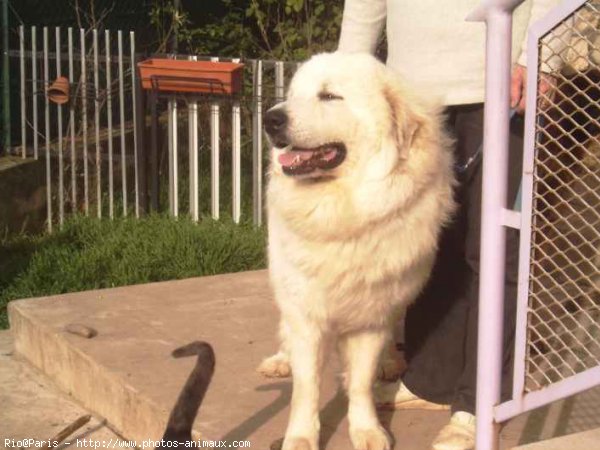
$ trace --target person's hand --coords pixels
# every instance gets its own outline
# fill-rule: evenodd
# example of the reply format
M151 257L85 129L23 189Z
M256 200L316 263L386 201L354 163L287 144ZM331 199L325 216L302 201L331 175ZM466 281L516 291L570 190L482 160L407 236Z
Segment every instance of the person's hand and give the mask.
M511 78L510 101L511 108L516 109L520 113L524 112L526 104L526 91L527 73L527 69L520 65L516 65L512 72Z
M516 65L513 70L511 78L511 93L510 105L519 113L525 112L526 102L527 74L526 66ZM539 100L539 105L543 108L548 107L551 103L556 85L556 81L554 77L546 73L542 73L539 82L539 90L538 94Z

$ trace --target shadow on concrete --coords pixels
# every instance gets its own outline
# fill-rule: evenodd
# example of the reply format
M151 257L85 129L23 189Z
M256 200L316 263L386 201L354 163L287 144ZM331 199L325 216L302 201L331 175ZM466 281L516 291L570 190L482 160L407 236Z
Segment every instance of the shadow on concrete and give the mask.
M257 391L262 392L279 391L279 396L269 404L261 409L220 438L225 441L244 440L285 408L291 399L292 381L281 382L258 386Z
M320 446L325 449L330 440L333 436L344 418L347 414L348 406L348 399L342 387L339 387L335 395L323 408L320 413L321 428L320 441Z
M323 407L320 413L321 432L320 433L320 441L319 445L321 449L326 449L329 442L336 432L343 419L347 415L348 405L347 397L343 389L339 388L337 391L335 396ZM280 450L282 446L284 437L282 436L272 442L269 448L271 450Z
M269 404L229 431L219 439L226 441L241 440L246 439L273 417L282 411L288 404L291 398L292 386L292 382L280 382L271 384L259 386L256 390L262 392L279 391L279 396ZM339 426L347 414L348 406L348 401L345 393L342 388L339 388L334 396L322 409L320 413L321 429L320 444L321 448L326 448L329 442L336 432ZM281 448L284 430L282 430L282 436L274 440L270 446L270 450L276 450Z
M395 442L395 437L391 430L391 424L396 410L388 411L378 410L378 417L382 426L388 433L392 440L392 448L395 448L396 440Z

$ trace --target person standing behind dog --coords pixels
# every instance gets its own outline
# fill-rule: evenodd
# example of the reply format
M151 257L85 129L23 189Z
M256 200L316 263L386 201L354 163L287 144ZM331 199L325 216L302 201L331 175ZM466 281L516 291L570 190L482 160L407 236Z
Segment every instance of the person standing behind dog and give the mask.
M442 2L431 0L346 0L344 10L338 51L374 53L385 25L387 41L387 65L399 72L418 89L442 100L447 108L447 121L456 138L455 159L464 172L459 175L460 184L456 194L460 209L454 222L442 235L438 259L427 288L407 313L405 324L405 342L408 367L401 381L378 386L375 393L379 406L400 409L452 409L451 421L439 432L432 445L433 450L466 450L475 448L475 411L480 217L481 213L481 165L476 163L466 167L465 162L477 153L483 139L483 105L485 85L485 24L465 22L465 17L480 4L480 0L450 0ZM559 0L527 0L515 10L513 26L513 70L511 88L511 107L522 113L525 106L526 68L526 31L529 26L557 4ZM507 232L507 264L505 298L503 396L510 394L512 351L514 338L518 252L518 234L515 229ZM509 197L506 204L512 205L520 184L523 119L518 115L511 120L509 152ZM549 79L542 79L539 89L546 92L552 87ZM548 73L556 68L542 67Z

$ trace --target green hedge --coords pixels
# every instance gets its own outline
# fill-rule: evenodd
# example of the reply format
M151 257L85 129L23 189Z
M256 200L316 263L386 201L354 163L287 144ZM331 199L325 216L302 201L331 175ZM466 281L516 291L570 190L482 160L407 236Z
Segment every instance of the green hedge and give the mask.
M10 237L0 243L0 329L8 326L6 308L8 302L15 299L191 277L258 269L266 267L265 246L265 230L245 223L236 225L229 218L216 221L206 218L195 224L187 218L173 219L159 214L138 220L132 218L112 220L76 217L67 221L62 229L48 235Z

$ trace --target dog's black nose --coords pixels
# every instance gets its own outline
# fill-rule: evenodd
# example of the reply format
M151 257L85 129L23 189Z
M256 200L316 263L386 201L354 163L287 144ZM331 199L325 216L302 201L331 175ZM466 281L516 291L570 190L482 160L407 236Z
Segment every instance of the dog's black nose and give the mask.
M273 137L281 136L284 132L288 121L287 115L284 110L279 108L275 109L272 109L267 112L264 119L265 129L268 134Z

